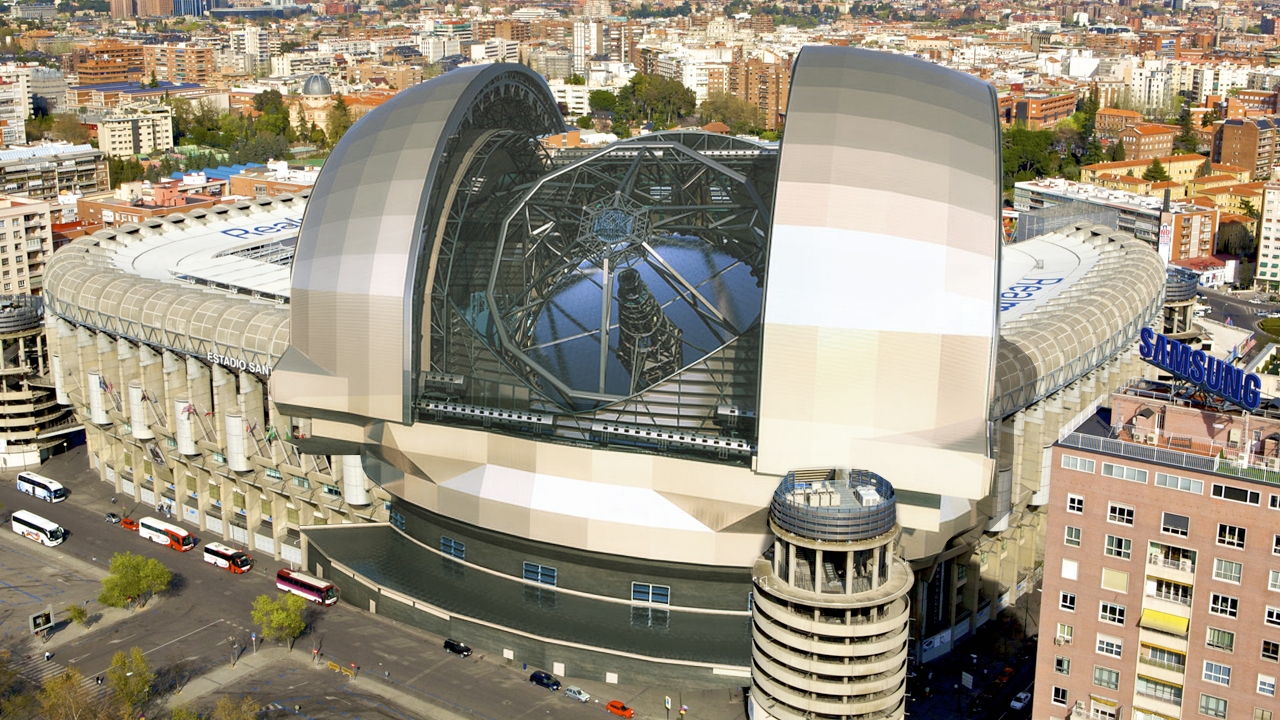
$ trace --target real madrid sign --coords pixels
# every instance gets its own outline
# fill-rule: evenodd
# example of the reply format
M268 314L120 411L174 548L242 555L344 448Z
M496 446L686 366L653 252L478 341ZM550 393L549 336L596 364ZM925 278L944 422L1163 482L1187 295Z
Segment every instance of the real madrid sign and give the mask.
M1253 412L1260 406L1260 378L1255 374L1247 373L1200 350L1195 350L1181 342L1157 333L1150 328L1142 328L1140 335L1140 354L1144 360L1211 394Z

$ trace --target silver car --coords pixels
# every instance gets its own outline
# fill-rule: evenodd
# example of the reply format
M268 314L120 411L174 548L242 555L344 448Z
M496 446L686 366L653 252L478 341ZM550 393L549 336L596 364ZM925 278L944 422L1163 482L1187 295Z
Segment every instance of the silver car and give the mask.
M591 696L580 688L576 686L568 686L565 690L565 695L580 702L585 703L589 701Z

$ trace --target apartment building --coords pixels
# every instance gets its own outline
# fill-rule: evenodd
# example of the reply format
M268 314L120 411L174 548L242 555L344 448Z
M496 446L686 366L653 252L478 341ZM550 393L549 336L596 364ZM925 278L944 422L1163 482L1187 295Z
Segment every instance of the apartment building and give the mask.
M1150 160L1154 158L1171 155L1173 150L1173 142L1179 131L1173 127L1164 125L1141 123L1123 129L1119 134L1119 140L1124 143L1126 159L1135 160Z
M19 113L24 120L32 115L33 103L33 74L38 71L48 70L35 63L13 63L0 64L0 81L17 85L18 89Z
M1269 179L1275 158L1274 154L1277 126L1273 118L1241 118L1222 121L1215 130L1213 148L1213 161L1247 168L1253 171L1253 180Z
M791 62L789 58L774 57L769 60L756 58L730 63L728 73L728 90L732 94L759 107L764 117L766 129L774 130L781 127L786 108L791 76Z
M0 143L6 146L25 141L25 121L27 116L23 114L24 102L24 93L22 87L18 84L0 80Z
M1050 129L1056 127L1057 123L1067 118L1076 110L1077 96L1074 92L1057 94L1034 93L1012 98L1007 118L1002 115L1002 119L1009 123L1017 123L1031 130Z
M122 157L171 149L174 145L173 138L173 112L170 107L161 103L136 103L105 111L96 122L99 147L108 157Z
M175 83L193 83L206 84L212 81L216 72L215 52L214 48L197 46L186 43L167 43L163 45L146 46L144 56L146 78Z
M1122 131L1141 123L1143 119L1142 114L1137 111L1106 107L1099 110L1095 116L1095 132L1101 137L1113 139L1117 139Z
M42 200L55 200L61 192L71 195L95 192L109 188L108 169L104 153L89 145L74 145L62 142L12 147L0 152L0 192Z
M44 265L53 250L53 246L49 203L10 195L0 195L0 292L6 295L39 295L41 290Z
M1255 286L1260 290L1271 292L1280 292L1280 180L1267 181L1262 190L1263 199L1258 224L1258 254L1255 275Z
M307 191L314 185L319 173L318 168L298 166L292 167L285 160L269 162L266 167L247 168L228 178L228 191L231 195L245 197L274 197L287 194L291 195Z
M1111 411L1103 410L1053 447L1041 620L1033 717L1156 720L1194 717L1269 720L1277 709L1276 681L1280 669L1280 472L1280 418L1193 405L1160 393L1170 386L1143 382L1113 395Z
M142 45L110 39L102 39L91 44L78 47L64 59L64 67L76 72L79 84L87 85L107 83L139 81L143 79L145 70L145 53Z

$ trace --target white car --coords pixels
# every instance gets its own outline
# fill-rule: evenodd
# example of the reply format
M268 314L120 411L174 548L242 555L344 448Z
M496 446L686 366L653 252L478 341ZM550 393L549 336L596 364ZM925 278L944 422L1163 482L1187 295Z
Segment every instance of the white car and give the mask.
M1262 304L1262 301L1256 298L1247 301L1251 304Z
M577 686L570 686L565 689L565 695L584 703L588 702L590 699L590 695Z
M1016 710L1024 709L1030 702L1032 697L1030 692L1019 692L1010 703L1010 708Z

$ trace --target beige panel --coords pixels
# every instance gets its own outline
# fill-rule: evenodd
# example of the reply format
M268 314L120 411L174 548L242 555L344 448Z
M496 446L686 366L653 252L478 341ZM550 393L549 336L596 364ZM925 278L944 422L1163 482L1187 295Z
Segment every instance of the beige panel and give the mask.
M481 502L479 497L448 488L438 487L437 492L438 503L437 512L467 523L484 527L494 527L481 523ZM527 521L523 521L518 525L527 528ZM519 534L514 532L515 525L513 525L513 534Z
M589 519L569 516L535 510L529 512L528 536L547 543L577 548L587 547L589 543ZM481 514L489 518L488 511Z

